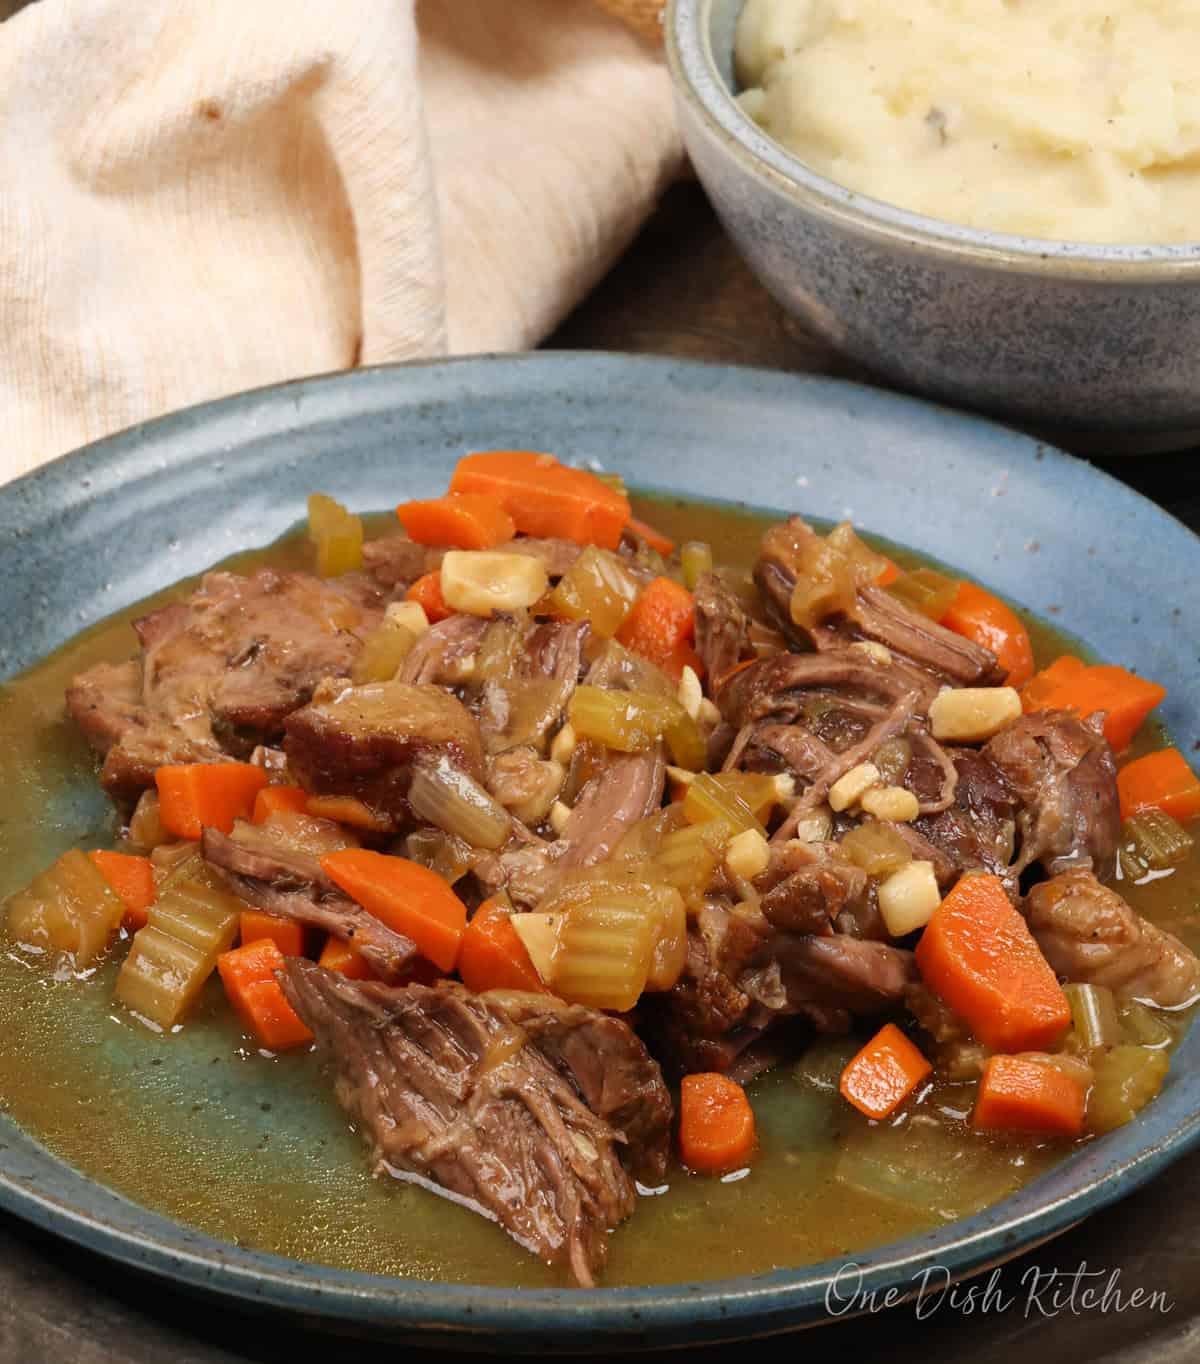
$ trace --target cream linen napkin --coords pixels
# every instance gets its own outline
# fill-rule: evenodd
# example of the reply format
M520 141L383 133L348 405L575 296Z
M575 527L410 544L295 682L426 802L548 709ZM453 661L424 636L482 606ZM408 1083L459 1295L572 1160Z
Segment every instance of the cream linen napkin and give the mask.
M0 25L0 482L96 437L181 406L270 382L369 363L534 345L612 263L680 165L667 74L654 47L589 0L420 0L361 0L41 0ZM601 5L653 33L658 0L601 0Z

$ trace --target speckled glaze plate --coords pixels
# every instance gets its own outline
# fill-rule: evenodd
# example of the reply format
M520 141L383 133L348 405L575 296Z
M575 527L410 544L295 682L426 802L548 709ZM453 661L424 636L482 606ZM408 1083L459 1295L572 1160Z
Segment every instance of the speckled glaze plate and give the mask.
M565 459L600 462L639 487L853 520L872 532L928 551L1070 630L1109 660L1131 664L1170 688L1164 719L1182 748L1197 739L1200 541L1161 510L1084 463L1000 427L908 399L826 379L615 355L538 354L361 371L254 392L167 417L86 448L0 490L0 678L31 664L78 629L239 549L269 543L303 515L305 493L316 486L363 510L441 490L454 459L471 447L549 448ZM605 1350L736 1338L826 1321L825 1296L840 1263L808 1265L740 1279L644 1289L507 1290L371 1277L239 1249L157 1215L88 1180L0 1117L0 1206L107 1256L199 1290L324 1322L335 1329L490 1349ZM910 1289L923 1267L937 1265L959 1277L1012 1256L1137 1188L1196 1143L1200 1130L1200 1037L1193 1030L1177 1052L1165 1091L1134 1124L1084 1148L1012 1198L943 1229L856 1256L856 1286L866 1293Z

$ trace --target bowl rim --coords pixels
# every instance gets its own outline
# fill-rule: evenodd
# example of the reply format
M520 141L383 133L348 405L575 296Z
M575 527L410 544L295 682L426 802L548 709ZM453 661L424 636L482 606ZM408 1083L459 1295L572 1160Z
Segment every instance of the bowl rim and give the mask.
M664 29L667 59L678 101L687 101L709 130L746 169L776 191L799 200L839 229L911 251L921 250L1008 271L1131 285L1194 281L1200 274L1200 241L1188 244L1108 244L1042 239L968 227L908 210L847 188L817 172L759 128L741 108L720 71L712 51L708 22L715 0L668 0Z

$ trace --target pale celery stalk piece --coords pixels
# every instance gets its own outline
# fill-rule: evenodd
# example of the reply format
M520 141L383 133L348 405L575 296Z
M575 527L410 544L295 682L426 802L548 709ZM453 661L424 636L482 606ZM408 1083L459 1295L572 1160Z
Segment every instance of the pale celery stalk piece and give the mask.
M640 591L640 584L617 555L590 545L583 550L574 563L562 577L550 597L555 613L571 620L587 619L598 636L607 639L613 637L628 615Z
M118 975L115 992L117 999L129 1009L165 1030L174 1027L192 1006L215 966L216 956L148 924L136 933L131 947Z
M318 575L325 578L339 576L345 573L361 570L363 563L362 549L364 536L361 518L348 512L346 508L334 499L322 494L312 494L308 499L309 536L316 548Z
M1070 1005L1073 1023L1071 1042L1076 1050L1084 1053L1117 1045L1123 1040L1123 1033L1112 990L1104 986L1071 983L1065 986L1064 991Z
M37 949L52 956L67 958L75 971L91 966L106 951L122 920L125 906L93 863L81 850L72 849L32 880L29 886L11 896L6 905L7 934L24 946Z
M1087 1127L1094 1133L1103 1134L1127 1123L1159 1093L1169 1066L1169 1057L1165 1051L1130 1045L1119 1045L1097 1055L1094 1059L1094 1077L1087 1103Z
M685 585L689 591L694 592L701 577L712 572L714 565L713 553L710 545L704 542L692 540L684 543L680 551L680 560Z
M630 1010L644 991L651 970L658 931L657 915L648 912L643 895L631 894L627 896L605 895L575 904L561 917L553 963L553 991L568 1001L614 1011Z
M699 824L712 820L721 820L735 834L747 829L755 829L765 834L765 829L739 792L720 782L711 774L699 773L689 787L684 802L685 815L690 823Z

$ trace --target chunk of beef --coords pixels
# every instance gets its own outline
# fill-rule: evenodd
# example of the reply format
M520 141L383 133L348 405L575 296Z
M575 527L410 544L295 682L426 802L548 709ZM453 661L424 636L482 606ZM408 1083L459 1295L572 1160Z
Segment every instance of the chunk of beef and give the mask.
M583 651L590 629L586 621L573 622L537 624L527 629L514 658L503 676L484 677L479 709L480 729L488 752L493 754L528 744L541 749L551 732L561 724L583 669Z
M1039 861L1050 875L1073 868L1108 868L1115 853L1120 828L1115 759L1102 731L1102 715L1083 721L1066 712L1043 711L1024 715L988 742L982 752L1003 777L1021 805L1016 817L1021 849L1014 870L1018 872Z
M877 662L862 652L850 647L821 653L772 655L738 671L718 693L716 701L726 721L738 728L750 722L770 718L780 723L794 723L805 714L805 703L816 693L829 693L832 702L862 703L888 709L910 693L916 696L916 713L924 713L937 691L937 683L926 674L894 659L889 665Z
M422 633L398 670L394 680L414 685L455 686L462 680L464 666L479 649L488 621L460 612L437 623Z
M590 1286L606 1255L606 1234L634 1211L635 1186L620 1161L625 1138L589 1106L575 1080L595 1081L588 1063L575 1053L588 1043L572 1043L561 1019L543 1025L549 1055L540 1048L534 1018L531 1032L515 1018L502 995L474 995L455 983L398 989L353 982L298 959L289 959L281 981L291 1003L313 1032L335 1068L337 1097L371 1145L377 1169L430 1181L467 1206L498 1222L518 1243L541 1258L567 1265L579 1283ZM585 1010L575 1027L613 1027L607 1041L616 1049L617 1020L596 1023ZM627 1028L626 1051L636 1053L640 1046ZM665 1094L652 1099L660 1113Z
M530 746L521 746L499 753L489 761L487 788L500 804L528 826L537 826L545 819L561 788L563 779L562 768L555 763L542 759L536 749Z
M1200 993L1200 964L1192 951L1172 935L1135 913L1117 892L1100 884L1087 870L1070 870L1032 888L1025 901L1029 926L1052 968L1067 981L1108 986L1119 999L1140 999L1161 1007L1175 1007L1188 1003Z
M396 932L345 895L322 871L318 858L310 853L289 850L258 832L255 827L240 821L231 837L211 827L204 831L201 847L204 858L236 896L266 912L322 930L354 945L377 973L388 980L400 978L418 956L414 942Z
M858 589L854 601L814 630L803 630L791 620L791 599L798 577L803 571L805 551L818 537L800 517L794 517L766 532L754 572L755 580L772 621L787 635L805 647L821 650L837 649L854 640L870 640L881 643L906 660L954 685L989 685L1004 680L995 654L948 630L907 607L886 590L870 585Z
M664 1057L674 1068L730 1071L750 1047L758 1047L768 1032L787 1019L800 1018L821 1032L845 1032L853 1014L873 1015L895 1006L916 977L912 954L885 943L831 932L827 921L819 934L776 930L767 920L742 910L732 911L710 899L689 934L688 957L683 975L671 991L645 1000L647 1024Z
M798 724L779 724L766 721L748 724L741 730L723 764L726 770L737 769L755 772L783 772L791 774L805 783L813 782L834 760L837 755L824 741L806 727Z
M321 689L312 703L287 718L284 745L291 771L306 790L316 795L352 797L367 807L380 828L396 830L411 816L406 800L414 763L444 758L477 782L484 776L483 754L477 725L462 703L441 687L392 682Z
M706 573L697 581L694 597L695 629L695 646L708 678L715 679L728 672L749 650L749 619L731 588L716 574Z
M322 581L304 573L281 573L264 567L248 577L211 572L187 601L160 609L134 624L144 650L135 697L134 664L116 670L105 664L77 678L68 693L68 705L96 747L106 754L102 780L110 795L131 800L152 783L155 768L163 764L246 756L256 744L278 736L285 716L308 700L321 678L347 674L367 635L382 619L382 600L358 581Z
M392 596L399 596L421 577L440 568L447 547L421 545L400 534L366 542L363 546L364 567L367 574Z
M584 786L562 831L562 841L568 846L556 862L559 870L591 866L606 859L624 834L633 824L658 809L662 802L665 780L665 761L660 745L647 753L614 753L609 756L601 771Z
M529 1041L567 1077L591 1110L626 1139L620 1158L636 1179L648 1185L661 1184L666 1175L673 1108L658 1064L625 1021L580 1005L568 1005L546 995L493 991L486 997L501 1003Z
M560 538L543 538L522 536L497 546L497 551L522 554L538 559L542 564L549 578L556 579L567 573L582 552L583 546L573 541Z
M934 863L940 885L945 885L964 871L982 871L1005 878L1011 890L1015 891L1016 878L1008 873L1014 852L1014 833L1018 802L1004 775L985 754L973 749L959 749L950 753L958 777L952 806L940 812L920 817L908 831L900 829L913 848L913 858L926 857Z
M833 932L831 924L846 909L860 906L869 898L870 882L866 873L847 859L835 843L811 843L789 840L771 844L769 866L753 881L762 915L773 928L790 933L823 935Z

